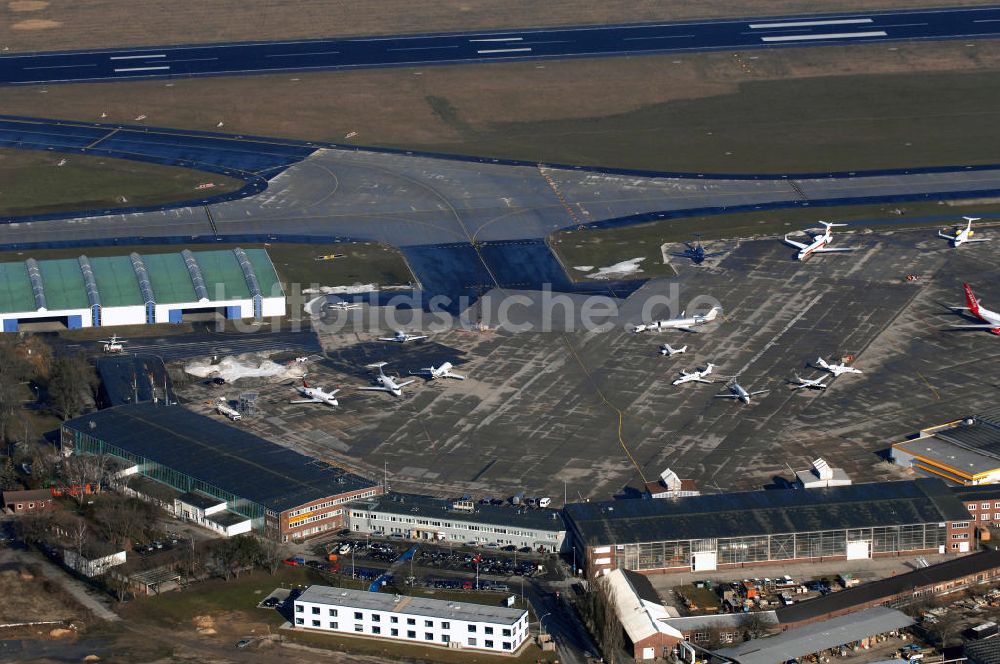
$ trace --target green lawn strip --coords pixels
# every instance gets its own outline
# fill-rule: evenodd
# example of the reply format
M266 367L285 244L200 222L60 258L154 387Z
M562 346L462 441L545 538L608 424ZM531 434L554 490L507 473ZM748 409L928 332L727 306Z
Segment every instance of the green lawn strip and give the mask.
M0 149L0 217L34 215L97 209L114 209L162 205L237 191L245 185L244 181L213 173L144 162L74 154L60 154L43 151ZM214 186L199 190L199 185L210 184Z
M875 230L880 232L918 228L947 228L962 222L962 216L976 216L1000 212L1000 201L955 201L950 204L932 201L851 206L787 208L759 212L676 218L614 228L558 231L549 238L549 243L574 279L585 279L584 273L574 270L573 266L607 266L641 256L646 258L640 265L643 271L636 277L670 276L674 274L671 267L662 263L661 245L668 242L677 243L693 240L696 232L706 241L778 235L816 226L818 220L849 223L851 231ZM720 247L707 247L711 251Z

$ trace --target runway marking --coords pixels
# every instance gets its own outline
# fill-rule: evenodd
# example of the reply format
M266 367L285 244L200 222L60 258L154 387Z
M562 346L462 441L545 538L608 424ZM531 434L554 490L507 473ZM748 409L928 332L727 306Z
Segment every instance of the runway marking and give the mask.
M779 42L834 39L856 38L871 37L884 37L889 35L884 31L870 31L868 32L838 33L815 34L809 35L791 35L767 37L761 37L762 42Z
M54 69L65 68L92 67L97 67L97 64L78 64L74 65L59 65L45 66L23 67L22 70Z
M270 54L264 56L268 58L277 57L299 57L313 55L320 55L339 54L341 51L325 51L321 52L306 52L298 53L276 54Z
M686 34L684 35L671 35L661 36L639 37L635 37L623 38L623 41L652 40L667 39L688 38L692 38L696 36L692 34Z
M458 45L447 45L443 46L435 46L417 47L395 48L390 48L386 49L387 52L396 51L416 51L423 50L446 49L456 49L461 47Z
M168 66L154 66L152 67L146 67L124 68L116 68L112 71L116 72L130 72L145 71L164 70L168 70L171 68Z
M805 21L798 21L771 23L767 23L749 24L750 29L780 28L831 25L863 24L874 22L872 18L860 18L856 19L843 19L827 20Z
M85 149L89 149L93 148L100 143L109 138L113 136L120 131L120 128L115 128L110 132L98 138L94 141L88 145L87 145Z
M135 59L158 58L165 58L167 54L150 54L148 55L142 55L120 56L112 56L108 58L111 60L126 60Z
M481 50L477 50L477 54L487 54L502 53L525 52L531 52L532 48L513 48L509 49L497 49Z
M220 58L216 57L208 57L206 58L197 58L183 59L171 60L163 61L166 63L195 62L204 61L216 61Z
M469 39L470 42L504 42L519 41L523 41L523 37L506 37L504 38L497 38L475 39Z

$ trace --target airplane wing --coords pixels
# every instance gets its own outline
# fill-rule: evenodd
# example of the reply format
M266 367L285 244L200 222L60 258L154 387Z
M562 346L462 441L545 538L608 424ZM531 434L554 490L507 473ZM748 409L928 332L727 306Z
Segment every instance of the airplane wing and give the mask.
M460 380L465 380L466 376L452 373L447 373L443 375L446 376L444 377Z
M831 247L822 247L817 249L812 252L815 253L840 252L846 252L856 250L853 248Z
M733 394L729 393L723 393L725 394L719 394L715 395L714 394L715 398L728 398L735 399L739 398L738 395Z
M950 240L954 240L956 236L946 234L940 231L939 231L937 235L945 239Z
M974 239L969 239L965 241L967 242L985 242L990 241L990 238L976 238Z
M1000 323L994 323L992 324L979 324L957 325L953 325L948 328L950 329L995 329L1000 328Z
M420 335L418 336L411 336L407 337L407 340L411 341L429 338L425 335Z
M786 236L784 238L784 242L790 245L799 249L805 249L809 245L791 240Z
M415 382L415 380L408 380L396 384L397 388L401 388L405 386Z
M313 398L315 399L311 399L293 400L289 401L290 404L316 403L320 403L323 401Z
M387 392L391 391L390 389L385 387L379 386L370 386L366 387L360 387L356 389L366 391L380 391Z
M378 338L378 340L390 342L399 341L399 339L395 337L391 337L393 338Z

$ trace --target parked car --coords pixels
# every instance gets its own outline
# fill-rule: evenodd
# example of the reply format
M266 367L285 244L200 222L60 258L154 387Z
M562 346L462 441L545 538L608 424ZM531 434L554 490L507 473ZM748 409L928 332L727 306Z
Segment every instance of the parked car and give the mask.
M237 648L247 648L253 642L249 639L241 639L235 644Z

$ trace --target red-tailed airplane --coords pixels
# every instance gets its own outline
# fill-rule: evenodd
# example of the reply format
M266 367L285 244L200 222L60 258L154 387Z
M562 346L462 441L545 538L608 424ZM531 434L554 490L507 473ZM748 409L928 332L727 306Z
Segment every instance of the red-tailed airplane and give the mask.
M984 322L980 324L955 325L951 328L958 329L985 329L996 335L1000 335L1000 313L995 312L984 308L974 295L969 283L963 284L966 298L967 307L952 307L956 311L968 311L971 315Z

